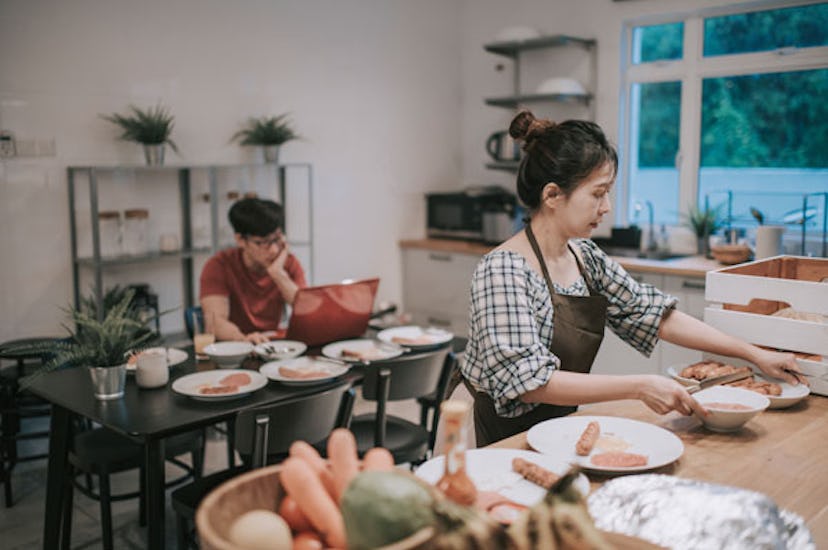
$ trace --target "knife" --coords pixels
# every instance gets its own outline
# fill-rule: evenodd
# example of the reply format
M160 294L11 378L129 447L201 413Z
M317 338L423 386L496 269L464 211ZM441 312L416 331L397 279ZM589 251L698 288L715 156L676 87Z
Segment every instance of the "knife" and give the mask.
M712 386L724 384L744 379L753 376L753 371L742 371L711 378L704 380L697 384L688 388L688 393L692 394Z

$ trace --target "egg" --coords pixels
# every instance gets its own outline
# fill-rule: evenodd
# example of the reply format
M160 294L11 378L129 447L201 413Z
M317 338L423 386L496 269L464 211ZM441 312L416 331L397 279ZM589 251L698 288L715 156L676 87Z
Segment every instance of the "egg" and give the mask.
M292 538L290 528L282 517L270 510L260 509L246 512L237 518L231 526L228 535L231 542L241 550L292 550Z

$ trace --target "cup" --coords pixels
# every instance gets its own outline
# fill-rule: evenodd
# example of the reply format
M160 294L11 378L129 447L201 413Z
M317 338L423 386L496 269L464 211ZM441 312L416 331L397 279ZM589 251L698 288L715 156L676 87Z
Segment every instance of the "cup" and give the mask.
M757 228L756 235L755 258L758 259L768 258L782 254L783 246L783 236L785 229L783 226L762 225Z
M166 349L162 348L152 348L143 351L138 357L136 367L136 382L139 387L148 389L160 387L166 385L169 379L169 369Z
M192 322L193 330L193 340L195 352L197 360L206 360L210 358L203 351L205 347L215 342L216 340L215 336L212 332L208 332L206 328L206 323L204 322L203 315L199 315L195 310L192 314L193 316Z
M178 235L171 233L165 233L160 236L159 241L159 247L162 252L174 252L179 250L179 244Z

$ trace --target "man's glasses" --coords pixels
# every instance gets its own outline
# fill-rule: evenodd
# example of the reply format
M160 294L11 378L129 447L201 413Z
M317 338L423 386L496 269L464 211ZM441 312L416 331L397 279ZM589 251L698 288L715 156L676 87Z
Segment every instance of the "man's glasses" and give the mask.
M245 238L246 241L260 248L265 249L270 248L271 246L280 244L282 241L284 236L280 231L275 237L269 238L259 238L247 236Z

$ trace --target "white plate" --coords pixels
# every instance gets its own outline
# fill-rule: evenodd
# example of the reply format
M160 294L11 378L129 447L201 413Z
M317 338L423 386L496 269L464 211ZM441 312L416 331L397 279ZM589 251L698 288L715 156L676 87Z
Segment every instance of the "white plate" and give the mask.
M754 372L754 377L759 380L764 381L771 381L780 385L782 389L781 396L776 396L766 395L770 401L770 409L780 409L789 407L795 404L810 394L810 389L803 384L795 386L777 379L770 379ZM666 368L665 372L680 383L686 386L696 385L697 381L693 379L678 376L682 369L690 365L685 364L681 365L673 365Z
M329 381L347 372L349 367L307 356L304 356L288 360L268 362L259 368L259 372L268 378L279 382L286 385L296 385L294 386L317 384ZM293 369L310 371L323 370L328 374L320 378L304 379L290 378L282 375L279 370L282 365Z
M404 350L399 346L383 342L370 339L355 339L331 343L323 347L321 351L324 356L334 359L356 363L362 363L372 361L379 361L401 356ZM342 351L346 349L360 353L370 353L371 355L367 361L358 359L353 357L342 357Z
M297 357L306 351L307 347L305 343L299 341L285 340L273 340L267 343L259 344L254 347L254 352L263 359L270 360L282 360Z
M176 348L159 348L162 349L166 349L168 367L173 367L186 361L188 357L187 352ZM126 369L128 373L134 373L136 369L137 361L135 362L127 362ZM148 349L154 349L153 347Z
M267 385L267 379L255 371L243 369L218 369L207 371L199 372L184 376L173 381L172 390L178 393L198 400L211 401L216 401L234 399L245 396ZM201 388L208 386L217 386L221 380L228 376L240 373L248 374L251 380L249 384L239 387L236 392L227 394L206 395L199 392Z
M412 325L391 328L381 331L377 334L377 338L381 341L406 347L414 350L419 349L429 348L447 343L453 339L454 335L447 331L435 328L424 328ZM412 343L394 342L395 338L415 339L424 338L429 339L428 343L410 344Z
M673 462L683 454L684 445L676 435L662 428L649 423L625 418L601 416L569 416L549 420L536 424L527 432L527 441L532 447L540 452L552 455L565 462L575 462L585 469L604 472L619 472L624 473L651 470ZM591 464L590 457L607 451L599 448L601 440L589 456L580 456L575 453L575 445L590 421L598 421L602 437L610 435L617 441L623 441L630 445L624 452L644 455L648 457L647 465L632 467L604 467Z
M757 374L754 378L764 381L768 381L780 385L782 392L780 396L764 395L769 399L770 403L768 408L773 409L782 409L792 406L800 401L810 394L810 388L804 384L801 383L795 386L781 380L768 378Z
M544 455L533 451L512 449L483 449L466 450L466 462L467 472L479 491L492 491L525 506L532 506L543 498L547 491L540 486L527 480L512 470L512 459L519 457L539 465L561 476L569 469L568 463L549 455ZM416 470L415 475L429 483L436 484L443 475L445 456L438 456L424 463ZM590 487L588 479L582 474L575 480L575 487L586 497L589 493Z

